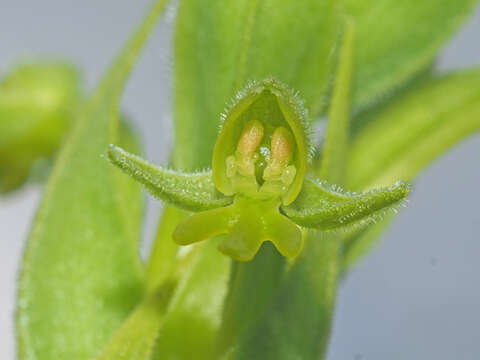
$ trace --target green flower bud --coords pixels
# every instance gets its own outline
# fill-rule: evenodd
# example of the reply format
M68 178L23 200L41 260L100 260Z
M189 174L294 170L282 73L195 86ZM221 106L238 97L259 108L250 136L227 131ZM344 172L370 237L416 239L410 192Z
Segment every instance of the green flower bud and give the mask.
M79 98L78 81L77 72L70 66L59 64L33 64L19 66L0 83L0 193L13 189L25 180L33 163L38 159L50 157L58 147L62 137L71 123L75 106Z

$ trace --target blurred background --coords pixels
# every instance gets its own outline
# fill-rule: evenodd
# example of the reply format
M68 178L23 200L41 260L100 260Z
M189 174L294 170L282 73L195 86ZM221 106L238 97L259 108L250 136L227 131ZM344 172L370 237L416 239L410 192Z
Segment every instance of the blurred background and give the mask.
M478 204L480 200L480 134L456 147L427 169L417 181L408 208L403 210L378 247L341 283L332 340L328 358L332 360L421 360L425 359L448 360L474 360L480 357L480 240L480 213ZM85 89L91 90L148 5L151 0L121 1L26 0L18 1L0 0L0 77L19 60L44 59L69 59L82 70ZM165 165L171 143L170 96L172 67L171 54L171 31L174 14L171 10L157 29L129 83L123 101L123 108L134 121L146 144L147 158ZM40 186L31 185L0 199L0 359L14 359L15 349L13 320L17 271L25 239L42 191ZM480 64L480 8L440 55L437 65L441 72ZM143 254L147 252L161 204L149 197Z

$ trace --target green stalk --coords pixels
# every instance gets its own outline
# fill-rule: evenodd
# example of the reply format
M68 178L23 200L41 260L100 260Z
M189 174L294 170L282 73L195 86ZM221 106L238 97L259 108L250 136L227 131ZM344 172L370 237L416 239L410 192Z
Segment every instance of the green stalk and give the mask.
M255 359L270 360L289 359L316 360L324 358L330 337L330 333L336 294L336 287L340 266L340 249L341 245L336 236L330 236L314 231L305 232L308 247L290 267L284 267L276 261L277 254L272 253L273 247L264 247L252 263L238 264L233 272L229 295L226 301L222 327L219 336L217 359L227 359L246 360Z
M170 206L165 206L161 216L150 257L147 266L147 292L150 293L154 291L170 276L174 270L176 262L176 256L179 246L172 241L172 234L175 228L181 220L183 220L185 216L183 212L177 208Z
M217 352L218 358L233 358L239 344L250 335L267 311L275 296L280 286L286 266L286 260L278 252L271 243L267 242L262 247L253 260L249 262L243 262L233 261L229 286L229 292L225 301L222 321L217 342Z

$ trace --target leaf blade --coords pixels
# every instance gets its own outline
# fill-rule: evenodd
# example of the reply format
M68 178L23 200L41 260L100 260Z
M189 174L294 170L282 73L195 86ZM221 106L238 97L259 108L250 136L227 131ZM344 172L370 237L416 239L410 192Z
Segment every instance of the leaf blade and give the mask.
M119 97L127 77L158 17L163 10L166 1L158 0L155 5L107 73L94 95L80 111L79 118L60 152L34 223L23 260L19 286L17 315L18 351L20 359L49 359L58 358L83 359L92 357L110 336L138 300L143 290L143 270L136 251L132 251L131 244L139 240L140 220L123 222L123 203L133 200L131 196L123 197L118 180L106 163L100 157L109 142L115 139L118 126L117 110ZM142 201L138 191L136 201Z
M346 159L348 151L348 138L350 126L351 90L351 81L354 64L354 54L353 50L355 41L355 33L354 24L350 21L345 21L344 31L337 69L337 74L333 92L328 113L328 120L326 133L322 151L322 157L318 174L320 178L328 182L342 186L344 185L346 168Z
M215 336L220 326L222 310L222 304L228 285L228 280L231 260L216 250L219 238L213 238L203 244L196 245L187 256L188 263L170 302L162 329L154 352L153 359L167 359L188 360L192 359L209 360L213 358L213 350Z
M173 289L174 285L166 282L156 293L147 297L143 302L139 304L135 310L118 330L96 359L99 360L116 360L120 358L126 360L147 360L151 359L156 339L164 317L165 311Z
M195 0L181 3L178 14L175 39L175 58L176 62L175 79L176 94L174 107L176 126L176 148L173 165L189 171L209 166L221 113L229 99L250 80L260 80L273 76L290 87L297 89L309 105L313 116L317 116L322 106L332 64L331 52L336 40L339 28L338 19L339 13L336 0L330 0L293 2L286 0L251 1L247 0L234 1L225 6L223 1ZM322 41L318 41L315 34L322 34ZM312 13L322 14L312 17Z
M433 159L458 141L480 129L479 111L480 70L473 70L451 74L427 81L417 88L410 91L378 111L365 115L372 121L354 136L350 151L348 170L348 185L355 189L384 185L395 179L410 180Z
M459 27L477 4L477 0L463 0L452 2L444 2L440 5L436 0L417 1L413 0L399 2L394 0L384 1L377 0L371 1L346 0L345 5L345 10L355 21L358 31L356 52L358 64L358 70L355 79L354 105L361 107L371 104L386 94L390 93L421 70L428 66L438 51Z
M353 137L348 167L348 185L355 189L378 186L399 178L409 180L413 179L433 160L456 143L480 130L480 72L477 68L471 70L425 80L416 88L410 90L397 99L387 104L378 110L365 114L363 120L368 124ZM390 216L378 224L360 234L354 233L347 238L344 257L346 271L371 249L378 240L379 235L391 221L393 216ZM384 149L378 154L380 148Z

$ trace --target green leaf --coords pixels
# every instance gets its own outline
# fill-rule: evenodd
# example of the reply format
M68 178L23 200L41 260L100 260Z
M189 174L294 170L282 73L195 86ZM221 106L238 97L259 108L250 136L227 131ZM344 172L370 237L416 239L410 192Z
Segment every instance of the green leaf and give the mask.
M354 26L350 21L346 21L344 31L337 69L335 83L328 113L328 121L324 144L323 143L321 164L318 174L320 178L331 183L344 186L346 167L346 158L348 151L348 141L350 126L350 120L351 82L353 67L354 30Z
M118 147L111 145L107 153L108 159L115 165L134 179L142 184L156 197L168 203L189 211L199 211L211 209L231 204L232 198L224 196L217 191L213 182L211 171L189 174L154 166L141 158L125 151Z
M404 1L390 0L345 0L345 12L355 20L357 32L356 52L357 70L355 78L354 105L359 106L365 106L397 88L404 82L410 79L418 72L427 67L439 50L460 26L477 3L476 0L437 1L433 0L408 0Z
M147 297L128 318L122 326L118 330L96 359L99 360L116 360L120 359L129 360L150 360L153 350L164 315L173 290L174 284L169 283L165 283L156 293Z
M231 260L216 250L220 236L209 241L191 248L179 258L179 262L185 261L189 264L184 268L178 284L170 302L156 347L153 359L164 360L209 360L214 359L213 354L215 336L220 326L222 314L222 305L227 289Z
M460 141L480 130L480 70L476 69L444 76L428 80L377 110L366 113L361 121L368 124L356 134L352 142L348 168L348 184L353 188L369 188L385 184L399 178L411 180L435 158ZM375 226L359 234L355 234L347 239L347 245L345 249L345 267L350 267L370 250L380 234L388 224L391 216Z
M349 157L348 170L348 187L355 189L363 189L391 183L395 179L410 180L435 158L457 142L480 130L480 70L475 69L444 76L426 81L416 88L395 99L378 111L366 114L367 125L355 135L352 141Z
M42 158L49 158L57 150L64 135L71 124L80 101L80 97L78 73L72 66L61 63L34 63L17 66L0 84L0 193L13 189L25 180L34 162Z
M229 2L227 7L222 0L191 0L181 2L177 17L174 54L175 58L175 87L174 110L176 126L176 146L173 163L177 167L188 170L210 166L210 161L220 119L220 115L229 99L250 80L259 80L272 76L298 91L309 107L313 116L318 115L324 102L324 96L334 58L331 53L337 38L339 28L337 0L305 0L301 1L279 0L242 0Z
M125 227L130 232L129 236L131 240L131 251L138 253L139 243L138 228L142 226L142 220L144 213L144 200L141 193L141 189L137 183L119 173L114 173L111 180L115 182L115 185L122 193L122 197L121 206L119 206ZM141 153L142 147L137 133L129 121L120 115L119 121L120 121L117 135L119 143L126 148L136 153ZM142 197L142 201L138 201L138 197Z
M354 225L363 225L373 223L380 219L390 210L394 210L409 193L410 187L407 183L399 182L390 187L372 190L364 193L352 193L344 192L339 187L333 186L321 182L305 181L302 191L295 202L288 206L281 207L286 215L299 225L310 228L316 228L322 230L326 230L338 228L345 228Z
M110 142L115 141L118 124L117 109L120 95L128 75L159 15L164 8L165 1L159 0L110 69L93 96L80 111L79 118L60 152L31 231L23 261L19 285L17 319L19 359L61 359L82 360L92 358L115 332L138 301L143 291L144 272L138 256L138 241L140 237L140 211L141 193L137 187L134 197L131 189L125 189L125 183L101 157Z

